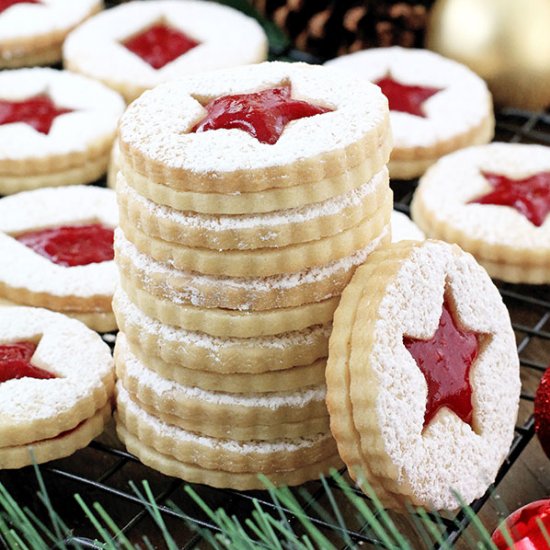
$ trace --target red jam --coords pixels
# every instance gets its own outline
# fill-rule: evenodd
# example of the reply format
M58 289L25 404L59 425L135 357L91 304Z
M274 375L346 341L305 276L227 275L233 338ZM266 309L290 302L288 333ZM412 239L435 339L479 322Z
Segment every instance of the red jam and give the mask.
M410 352L426 379L428 390L426 409L424 420L424 428L428 425L440 408L447 407L466 423L472 425L473 408L471 399L472 393L469 377L470 368L478 355L479 345L476 333L468 332L458 327L445 301L438 328L432 338L428 340L422 340L404 336L403 341L406 348Z
M220 97L208 103L205 107L207 115L193 128L192 132L201 132L219 129L239 129L245 131L262 143L275 144L283 132L286 125L292 121L332 111L332 109L313 105L305 101L291 99L291 85L284 86L267 89L260 92Z
M157 23L146 30L122 42L122 45L141 58L155 69L159 69L187 52L198 45L199 43L178 30L170 27L161 23Z
M30 232L17 236L17 240L54 263L65 267L79 266L108 261L114 259L113 242L113 229L99 224L92 224L79 226L66 226L39 230Z
M387 97L390 110L408 113L420 117L425 117L423 110L423 103L432 96L441 91L441 89L421 86L412 86L400 83L387 76L375 82L381 89L382 93Z
M542 525L546 531L547 537L550 532L550 499L546 499L533 502L523 507L511 514L499 528L493 533L492 540L498 550L541 550L550 548L550 542L545 536ZM514 544L512 548L509 546L503 533L505 525Z
M10 7L14 5L22 3L31 4L38 4L42 2L39 0L0 0L0 13L1 13Z
M55 118L61 115L72 112L72 109L60 108L56 107L50 98L44 95L40 95L21 101L16 101L0 100L0 125L19 122L25 123L29 125L39 132L44 134L48 134Z
M0 344L0 383L15 379L27 377L38 379L47 379L56 378L53 374L37 367L31 364L30 361L36 349L37 345L31 342L19 342L11 344Z
M505 176L493 173L483 172L483 176L493 188L494 190L470 202L472 203L502 205L512 207L525 216L534 226L541 227L550 211L550 172L541 172L523 179L511 179Z

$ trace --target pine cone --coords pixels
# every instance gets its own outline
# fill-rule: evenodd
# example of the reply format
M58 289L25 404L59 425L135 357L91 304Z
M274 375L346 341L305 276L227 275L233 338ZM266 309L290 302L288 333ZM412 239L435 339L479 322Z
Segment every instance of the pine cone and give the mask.
M397 45L408 47L422 47L428 12L435 0L404 0L400 1L374 0L250 0L257 10L284 30L297 48L312 54L322 59L327 59L343 54L371 47Z

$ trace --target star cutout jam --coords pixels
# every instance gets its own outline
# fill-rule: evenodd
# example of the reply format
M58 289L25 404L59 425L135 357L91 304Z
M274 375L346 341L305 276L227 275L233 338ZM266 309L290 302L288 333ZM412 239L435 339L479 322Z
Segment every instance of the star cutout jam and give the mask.
M494 189L490 192L468 203L492 204L512 207L525 216L534 226L541 227L550 211L550 172L541 172L522 179L512 179L502 175L482 171L483 176Z
M121 44L130 51L141 58L155 69L160 69L198 45L199 43L178 30L171 27L163 23L157 23L144 31L126 40Z
M403 336L403 343L415 360L419 368L425 376L428 391L424 424L424 429L442 407L446 407L456 414L460 419L471 426L473 416L472 389L469 377L471 367L479 354L479 334L459 328L445 299L438 328L432 337L427 340L417 339L407 336Z
M28 4L39 4L42 2L39 0L0 0L0 14L4 11L10 7L14 5L23 3Z
M55 375L49 372L32 365L30 361L38 345L31 342L18 342L10 344L0 344L0 383L15 379L27 377L38 379L48 379L55 378Z
M54 120L61 115L72 112L72 109L61 108L57 107L47 95L38 95L31 98L20 101L16 101L0 100L0 125L21 122L29 125L39 132L45 134L49 133Z
M98 224L91 224L87 225L54 227L29 232L16 236L17 240L37 253L58 265L67 267L80 266L112 260L114 258L113 241L114 229Z
M380 87L383 94L387 97L389 105L390 111L396 111L408 113L415 116L424 117L426 116L423 110L423 105L426 100L442 90L443 89L419 86L412 86L398 82L388 75L380 79L374 83Z
M284 85L253 93L219 97L209 102L205 107L207 114L192 130L192 132L201 132L219 129L239 129L245 131L262 143L275 144L282 134L287 124L291 121L333 111L331 109L311 104L305 101L291 99L291 85Z

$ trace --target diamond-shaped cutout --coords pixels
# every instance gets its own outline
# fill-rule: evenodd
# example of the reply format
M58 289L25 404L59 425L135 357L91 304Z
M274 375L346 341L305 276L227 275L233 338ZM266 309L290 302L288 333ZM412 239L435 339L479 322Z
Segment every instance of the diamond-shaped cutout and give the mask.
M144 30L124 40L121 44L130 51L141 58L156 70L160 69L200 44L179 30L171 26L166 22L161 20L148 27Z

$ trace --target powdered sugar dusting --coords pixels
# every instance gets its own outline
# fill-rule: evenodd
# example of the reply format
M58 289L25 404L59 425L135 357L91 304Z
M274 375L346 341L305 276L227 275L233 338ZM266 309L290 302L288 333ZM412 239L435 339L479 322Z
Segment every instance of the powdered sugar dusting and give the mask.
M390 116L395 148L405 148L419 146L433 146L438 142L466 132L478 126L492 111L492 99L484 81L465 66L427 50L393 47L391 48L374 48L339 57L326 63L330 67L358 75L372 82L377 81L383 77L390 75L399 83L439 88L443 89L424 102L425 118L401 112L391 111Z
M425 235L418 227L408 216L400 212L393 210L391 216L391 222L392 242L398 242L402 240L425 240Z

